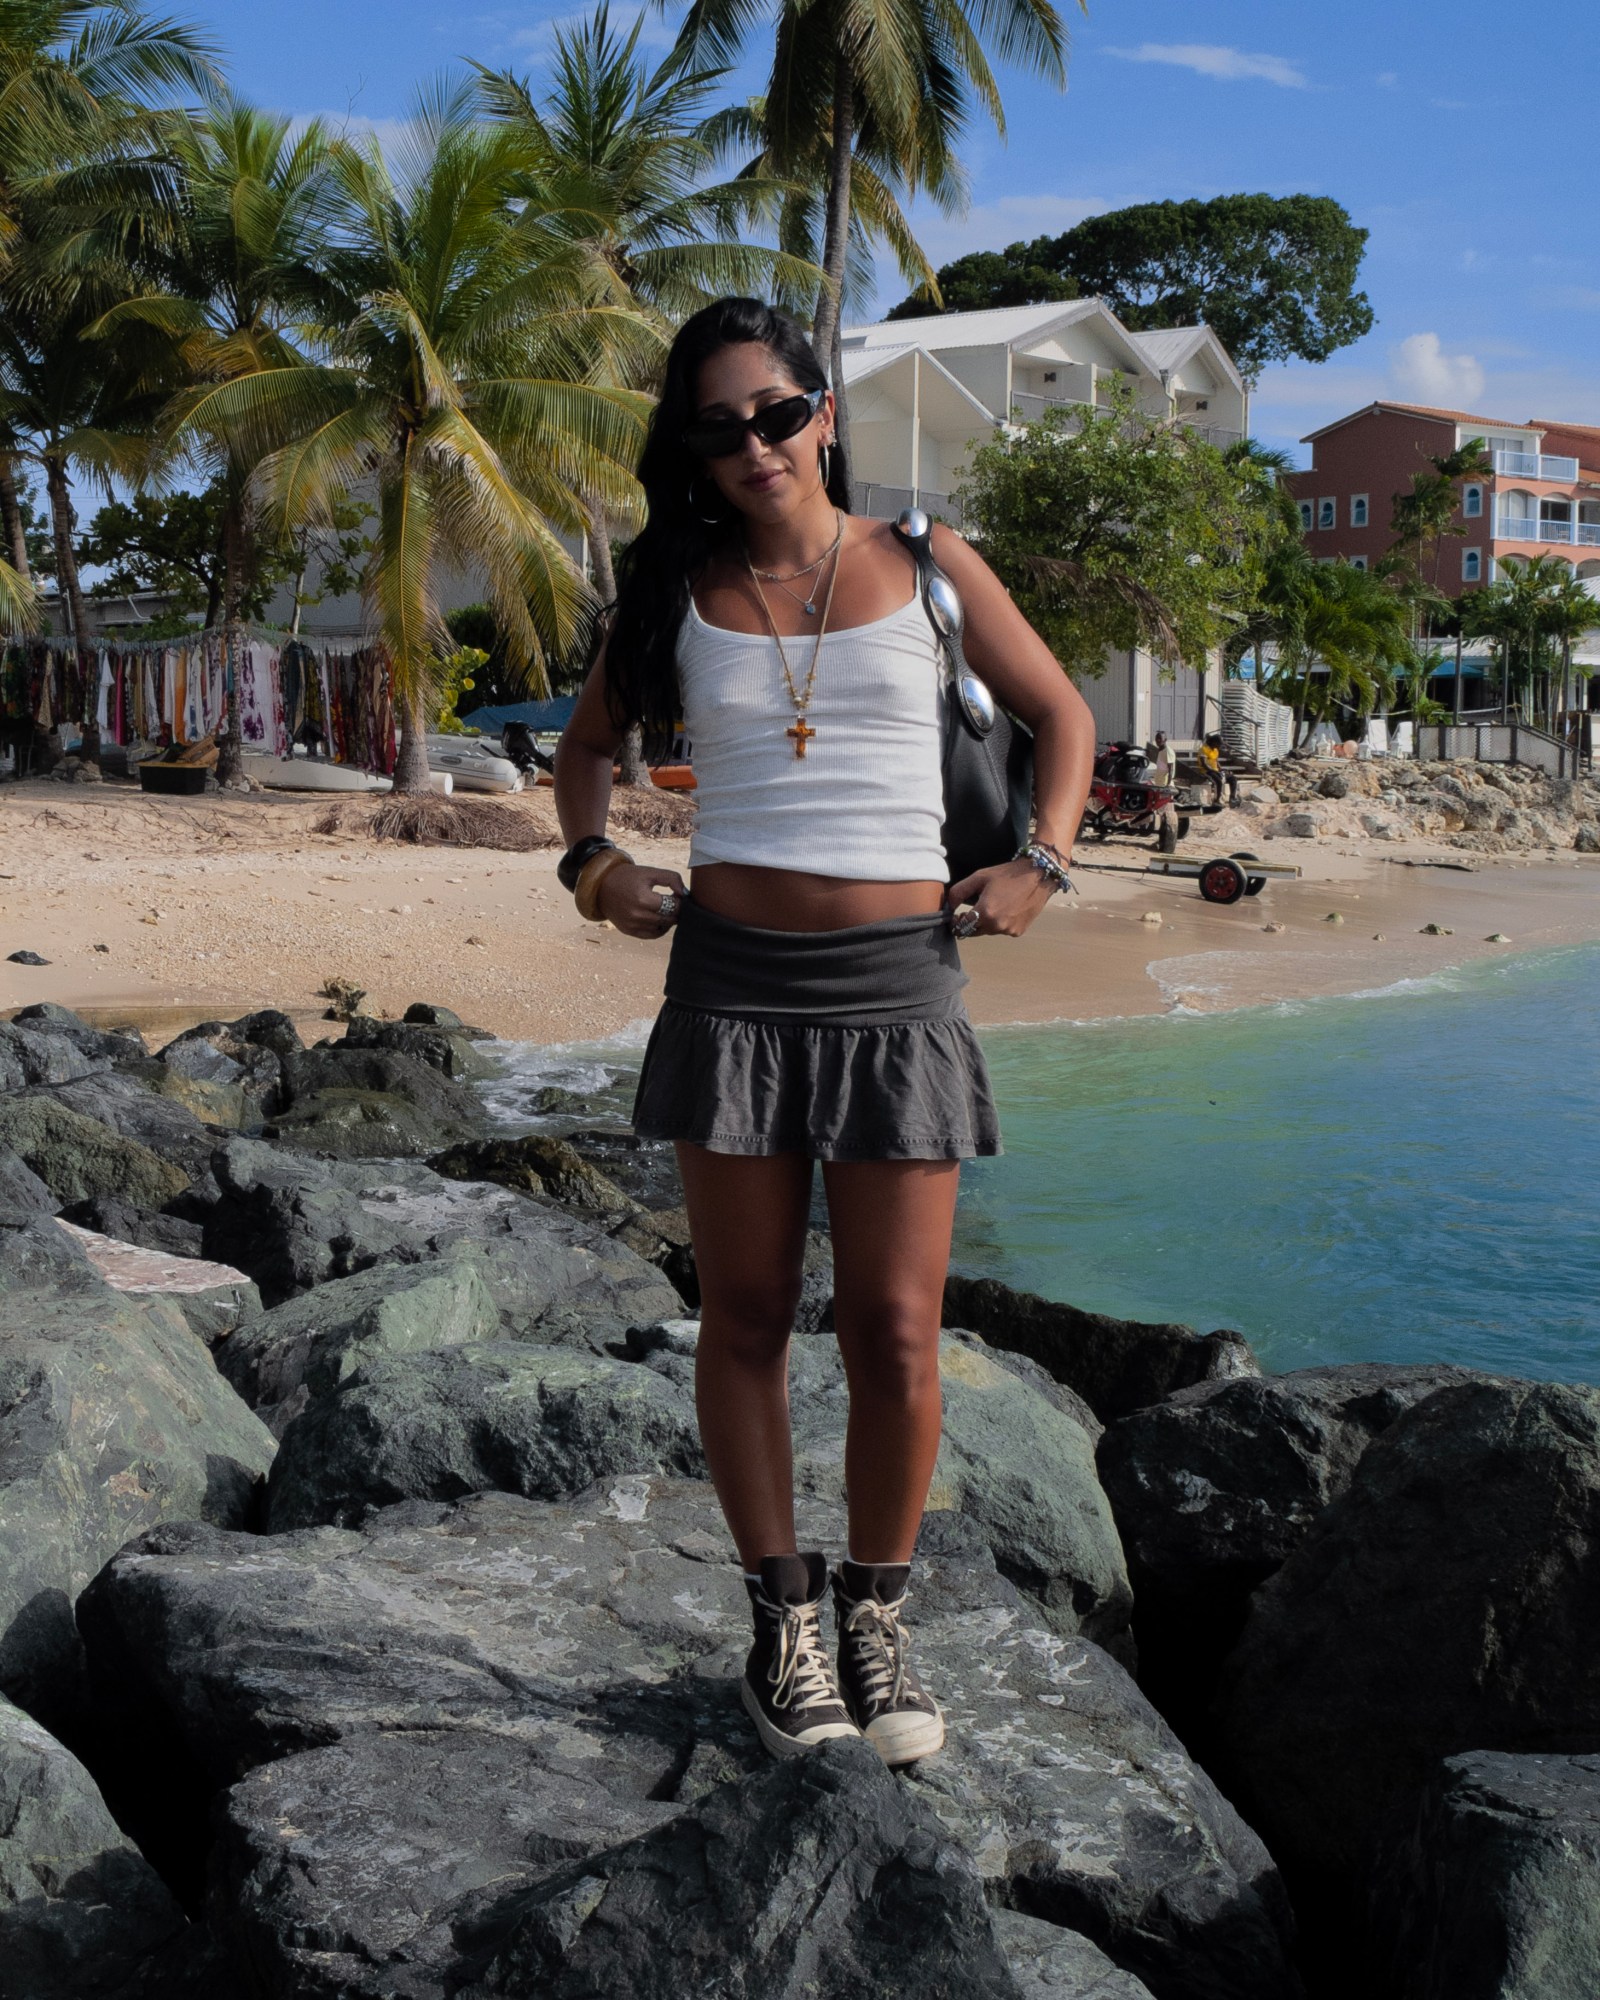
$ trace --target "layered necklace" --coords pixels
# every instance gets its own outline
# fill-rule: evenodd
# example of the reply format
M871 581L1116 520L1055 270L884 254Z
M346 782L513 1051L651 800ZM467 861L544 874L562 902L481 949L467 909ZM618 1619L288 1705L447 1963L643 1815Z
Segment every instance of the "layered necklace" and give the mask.
M746 548L745 559L768 630L776 645L786 691L795 711L796 721L784 733L794 741L796 760L804 759L808 742L818 733L808 722L806 712L812 697L837 578L844 523L843 513L837 510L837 528L833 542L814 563L785 574L757 571ZM803 684L797 685L781 634L777 630L762 586L763 580L784 588L787 581L816 572L819 586L821 569L833 559L807 674ZM815 601L803 601L792 591L785 591L809 615L816 615Z
M809 616L815 616L818 608L815 600L822 567L839 552L842 542L844 518L841 511L836 510L836 532L832 542L812 563L788 572L757 570L752 566L746 553L747 566L758 581L776 584ZM810 576L816 579L812 587L803 595L788 588L789 584L803 576Z

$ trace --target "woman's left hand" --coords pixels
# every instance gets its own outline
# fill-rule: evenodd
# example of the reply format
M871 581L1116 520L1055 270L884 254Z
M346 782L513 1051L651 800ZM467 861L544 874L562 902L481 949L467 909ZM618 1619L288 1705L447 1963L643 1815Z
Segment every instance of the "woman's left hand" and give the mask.
M944 911L956 929L956 913L962 905L973 905L976 923L957 929L957 935L1023 935L1050 898L1051 888L1045 876L1028 860L1022 858L978 871L946 889Z

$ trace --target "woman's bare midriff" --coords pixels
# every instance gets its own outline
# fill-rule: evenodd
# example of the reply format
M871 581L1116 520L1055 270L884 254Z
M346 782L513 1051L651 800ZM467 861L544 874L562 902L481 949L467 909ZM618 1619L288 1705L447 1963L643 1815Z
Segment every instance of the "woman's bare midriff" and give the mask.
M695 868L691 875L691 895L703 908L734 921L765 929L796 932L837 930L903 916L937 913L943 906L944 884L932 881L865 881L734 863L718 863Z

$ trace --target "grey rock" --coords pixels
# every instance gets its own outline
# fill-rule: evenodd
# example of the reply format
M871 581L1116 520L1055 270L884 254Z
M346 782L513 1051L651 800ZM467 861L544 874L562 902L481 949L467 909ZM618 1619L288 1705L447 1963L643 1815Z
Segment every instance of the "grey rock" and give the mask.
M1317 790L1321 797L1334 800L1345 799L1350 793L1350 784L1347 775L1342 771L1335 769L1324 773L1318 783Z
M1261 1373L1244 1337L1228 1330L1202 1335L1186 1325L1121 1321L1009 1288L994 1280L950 1275L945 1284L943 1317L946 1324L974 1330L993 1346L1016 1351L1035 1361L1085 1400L1104 1424L1197 1383Z
M394 1253L423 1255L425 1236L407 1222L362 1202L360 1180L340 1179L330 1165L278 1150L257 1140L234 1139L216 1151L211 1160L219 1197L204 1219L205 1256L236 1266L254 1278L268 1307L317 1285L368 1268Z
M75 1203L62 1210L63 1219L112 1238L170 1255L199 1258L202 1254L203 1232L201 1225L162 1212L149 1210L116 1196L98 1196Z
M97 1118L87 1116L43 1092L0 1099L0 1143L11 1148L63 1204L102 1195L119 1197L141 1207L159 1208L187 1185L188 1175L137 1141L128 1139Z
M1425 1791L1414 1826L1389 1848L1374 1875L1375 1929L1387 1948L1384 1991L1402 2000L1586 2000L1600 1992L1600 1756L1517 1755L1481 1752L1446 1760Z
M90 1074L98 1066L83 1054L68 1037L42 1029L34 1032L9 1021L0 1021L0 1095L6 1095L39 1085L60 1083Z
M340 1048L392 1051L411 1057L451 1078L470 1082L484 1080L498 1074L499 1065L490 1057L478 1052L468 1035L440 1024L382 1021L358 1014L350 1020Z
M343 1158L414 1157L475 1135L483 1120L478 1102L468 1088L411 1056L389 1050L334 1046L294 1053L283 1058L283 1092L287 1108L276 1114L269 1135L285 1142Z
M922 1800L898 1784L866 1744L846 1739L714 1791L691 1812L625 1845L559 1870L527 1897L508 1938L473 1991L481 2000L536 1992L553 2000L627 1994L633 2000L677 2000L686 1992L721 2000L748 1995L871 1994L898 2000L1014 2000L1018 1992L997 1942L975 1870Z
M139 1057L115 1072L107 1072L51 1089L51 1098L73 1110L102 1122L125 1138L144 1146L180 1170L192 1182L205 1172L217 1141L193 1106L153 1087L169 1079L159 1063Z
M1097 1465L1126 1553L1135 1599L1141 1682L1189 1741L1194 1741L1215 1690L1217 1669L1241 1633L1252 1592L1298 1548L1320 1512L1346 1490L1364 1451L1400 1415L1440 1387L1483 1379L1462 1368L1358 1364L1201 1383L1120 1420L1100 1440Z
M567 1506L487 1493L448 1507L402 1504L373 1515L358 1532L324 1528L255 1539L199 1526L163 1526L120 1552L84 1595L79 1614L108 1723L149 1755L153 1773L188 1758L215 1785L269 1761L381 1734L385 1745L419 1731L492 1733L510 1769L518 1747L620 1799L698 1802L728 1780L766 1767L734 1692L749 1629L744 1592L714 1497L704 1483L623 1477ZM1050 1633L992 1566L970 1523L930 1515L911 1608L918 1660L952 1721L948 1750L906 1780L975 1859L990 1896L1084 1933L1168 2000L1283 2000L1299 1991L1286 1960L1287 1918L1271 1860L1114 1661L1091 1642ZM360 1933L326 1845L294 1886L308 1934ZM802 1501L799 1530L812 1546L840 1547L838 1514ZM412 1865L405 1842L389 1846L397 1896ZM574 1793L560 1799L560 1825L572 1834ZM537 1825L541 1794L530 1787L526 1804Z
M203 1028L189 1031L170 1042L160 1052L159 1061L169 1071L199 1081L225 1084L238 1083L245 1074L244 1066L217 1044L224 1032L218 1023L209 1033Z
M1224 1669L1221 1722L1231 1790L1281 1857L1337 1888L1358 1881L1387 1815L1410 1814L1440 1759L1474 1750L1580 1752L1600 1738L1600 1662L1592 1610L1600 1591L1600 1391L1547 1384L1484 1382L1440 1389L1395 1421L1365 1452L1344 1495L1316 1519L1298 1550L1256 1593L1241 1642Z
M30 1033L46 1033L65 1037L98 1067L142 1056L147 1052L142 1036L134 1029L103 1030L93 1027L73 1011L57 1004L46 1002L24 1007L11 1017L13 1025Z
M1006 1956L1021 2000L1151 2000L1150 1991L1142 1982L1120 1968L1085 1937L1015 1910L997 1909L992 1917L995 1936Z
M607 1742L609 1790L591 1775L600 1744L577 1734L533 1744L463 1728L391 1736L369 1733L264 1765L226 1794L219 1811L209 1915L235 1963L253 1974L252 1992L282 2000L310 2000L310 1996L447 1995L488 1963L528 1889L561 1864L620 1845L675 1816L682 1808L650 1800L644 1787L666 1774L659 1756L633 1762L623 1730Z
M496 1342L364 1361L339 1392L316 1401L284 1431L268 1491L268 1524L273 1533L315 1525L355 1526L369 1509L404 1500L451 1500L490 1489L551 1501L623 1475L676 1472L696 1477L705 1471L692 1398L648 1370L578 1351Z
M117 1826L88 1773L76 1758L27 1715L0 1696L0 2000L131 2000L167 1947L187 1928L184 1915L159 1877Z
M291 1017L279 1010L265 1009L255 1011L223 1025L232 1038L239 1042L267 1049L283 1059L303 1051L304 1043Z
M28 1218L54 1214L60 1206L58 1198L11 1147L0 1144L0 1227L18 1223Z
M1039 1602L1053 1627L1067 1635L1083 1632L1117 1653L1126 1650L1132 1598L1119 1537L1095 1471L1093 1435L1004 1367L984 1348L945 1337L939 1346L944 1428L927 1504L930 1512L959 1512L977 1527L1001 1573ZM790 1369L797 1486L821 1499L840 1503L844 1496L844 1450L848 1396L843 1367L832 1335L794 1341Z
M436 1153L427 1163L435 1171L450 1179L487 1181L536 1195L545 1195L562 1206L597 1215L632 1214L635 1204L566 1142L543 1134L514 1139L477 1140Z
M172 1302L117 1294L100 1280L86 1259L52 1220L0 1233L0 1689L50 1726L69 1728L81 1692L73 1604L86 1583L125 1541L165 1518L192 1518L238 1527L247 1520L274 1448L270 1435L217 1375L208 1353Z
M1600 823L1593 821L1585 821L1577 826L1572 845L1575 851L1588 854L1600 853Z
M218 1368L278 1438L313 1399L331 1394L370 1359L492 1339L499 1329L499 1315L474 1259L466 1254L398 1268L382 1267L330 1282L289 1300L243 1325L217 1350Z

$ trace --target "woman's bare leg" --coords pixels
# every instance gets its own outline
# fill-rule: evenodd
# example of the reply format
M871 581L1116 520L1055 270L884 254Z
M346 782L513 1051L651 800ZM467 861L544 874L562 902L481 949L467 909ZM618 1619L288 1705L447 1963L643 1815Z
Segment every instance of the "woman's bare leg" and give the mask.
M676 1147L701 1290L701 1328L697 1350L696 1393L702 1443L721 1505L746 1571L756 1571L763 1556L795 1553L792 1455L787 1387L788 1345L800 1293L812 1178L812 1162L799 1153L756 1158L718 1154L681 1142Z
M862 1564L893 1564L910 1560L938 1450L941 1425L938 1342L960 1163L952 1161L825 1162L823 1167L835 1262L835 1324L850 1390L846 1461L851 1556Z

